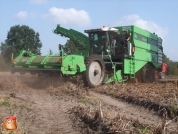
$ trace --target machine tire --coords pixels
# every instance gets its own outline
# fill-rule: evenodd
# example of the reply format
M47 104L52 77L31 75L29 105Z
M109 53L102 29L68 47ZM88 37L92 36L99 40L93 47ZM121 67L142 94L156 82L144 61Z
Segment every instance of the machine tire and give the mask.
M155 80L155 71L152 65L148 64L145 66L144 67L142 70L143 71L142 76L142 80L144 83L148 83L156 81Z
M91 55L90 57L86 58L85 65L86 63L86 70L83 74L83 79L84 77L85 84L91 88L98 86L102 84L105 78L105 65L103 59L98 55Z

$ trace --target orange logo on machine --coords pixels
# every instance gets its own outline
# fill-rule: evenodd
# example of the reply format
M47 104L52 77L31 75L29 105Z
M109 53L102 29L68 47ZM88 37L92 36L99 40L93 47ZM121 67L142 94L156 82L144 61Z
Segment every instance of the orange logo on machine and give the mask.
M13 130L17 132L18 130L17 131L17 126L18 124L17 123L16 116L11 116L4 118L4 123L3 121L2 125L6 132L10 131L8 130Z

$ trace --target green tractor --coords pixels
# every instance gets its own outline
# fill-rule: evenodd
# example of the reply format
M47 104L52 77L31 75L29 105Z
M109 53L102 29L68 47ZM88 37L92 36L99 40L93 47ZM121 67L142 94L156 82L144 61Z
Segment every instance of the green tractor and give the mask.
M56 55L47 55L43 56L34 54L29 51L25 50L21 50L20 54L15 58L12 57L13 66L11 71L12 73L19 72L22 74L29 72L33 75L38 74L39 76L43 74L47 74L61 76L72 76L81 75L87 86L91 87L95 87L100 85L114 82L118 83L128 81L133 79L139 82L152 82L159 78L159 74L162 74L163 63L162 60L163 54L162 39L155 34L143 29L133 25L129 26L109 27L104 26L100 28L94 29L90 29L83 31L89 35L87 36L84 34L73 29L66 29L57 24L57 28L53 31L55 34L67 37L74 42L75 46L78 50L73 53L71 53L67 50L61 45L59 45L60 54Z

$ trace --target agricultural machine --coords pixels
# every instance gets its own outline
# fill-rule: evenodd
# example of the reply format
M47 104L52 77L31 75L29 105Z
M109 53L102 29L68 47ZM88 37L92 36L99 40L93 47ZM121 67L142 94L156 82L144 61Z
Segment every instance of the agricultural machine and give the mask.
M12 57L13 66L12 67L11 73L19 72L22 74L29 72L33 75L38 75L40 76L44 74L68 76L74 76L81 75L88 87L95 87L104 83L123 82L133 80L140 82L152 82L161 77L166 70L166 64L162 62L163 52L162 39L155 34L143 29L133 25L128 26L110 27L103 27L95 29L89 29L84 31L86 34L77 31L73 29L66 29L58 25L53 31L55 34L67 37L72 41L77 49L74 53L70 53L68 50L64 49L63 45L59 44L59 48L60 52L58 55L47 55L43 56L34 54L31 52L26 50L22 50L18 56L14 58Z

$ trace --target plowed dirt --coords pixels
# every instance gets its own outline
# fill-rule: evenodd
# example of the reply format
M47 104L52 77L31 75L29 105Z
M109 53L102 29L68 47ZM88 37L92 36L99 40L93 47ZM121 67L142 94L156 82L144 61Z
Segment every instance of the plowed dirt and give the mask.
M89 111L100 109L101 114L101 110L105 117L106 114L111 117L119 113L126 116L129 119L139 120L139 123L146 125L144 129L146 133L146 127L148 127L150 131L155 128L162 123L162 118L153 112L147 109L131 104L124 102L113 97L98 93L93 90L91 91L86 88L81 88L80 85L73 84L69 82L65 82L60 80L48 79L40 79L36 76L32 76L28 74L22 76L17 74L12 76L8 71L7 73L1 72L0 75L0 124L2 123L4 118L11 115L17 115L17 121L19 124L18 128L20 133L37 134L64 134L95 133L104 133L103 132L95 130L89 131L89 126L85 126L77 123L79 119L81 123L82 121L79 114L74 121L71 110L75 107L79 107L78 106L89 109ZM177 133L176 130L177 125L173 120L169 124L173 133ZM0 133L4 133L3 129ZM112 133L118 133L113 131ZM169 121L170 119L166 120ZM142 130L139 131L142 132Z

